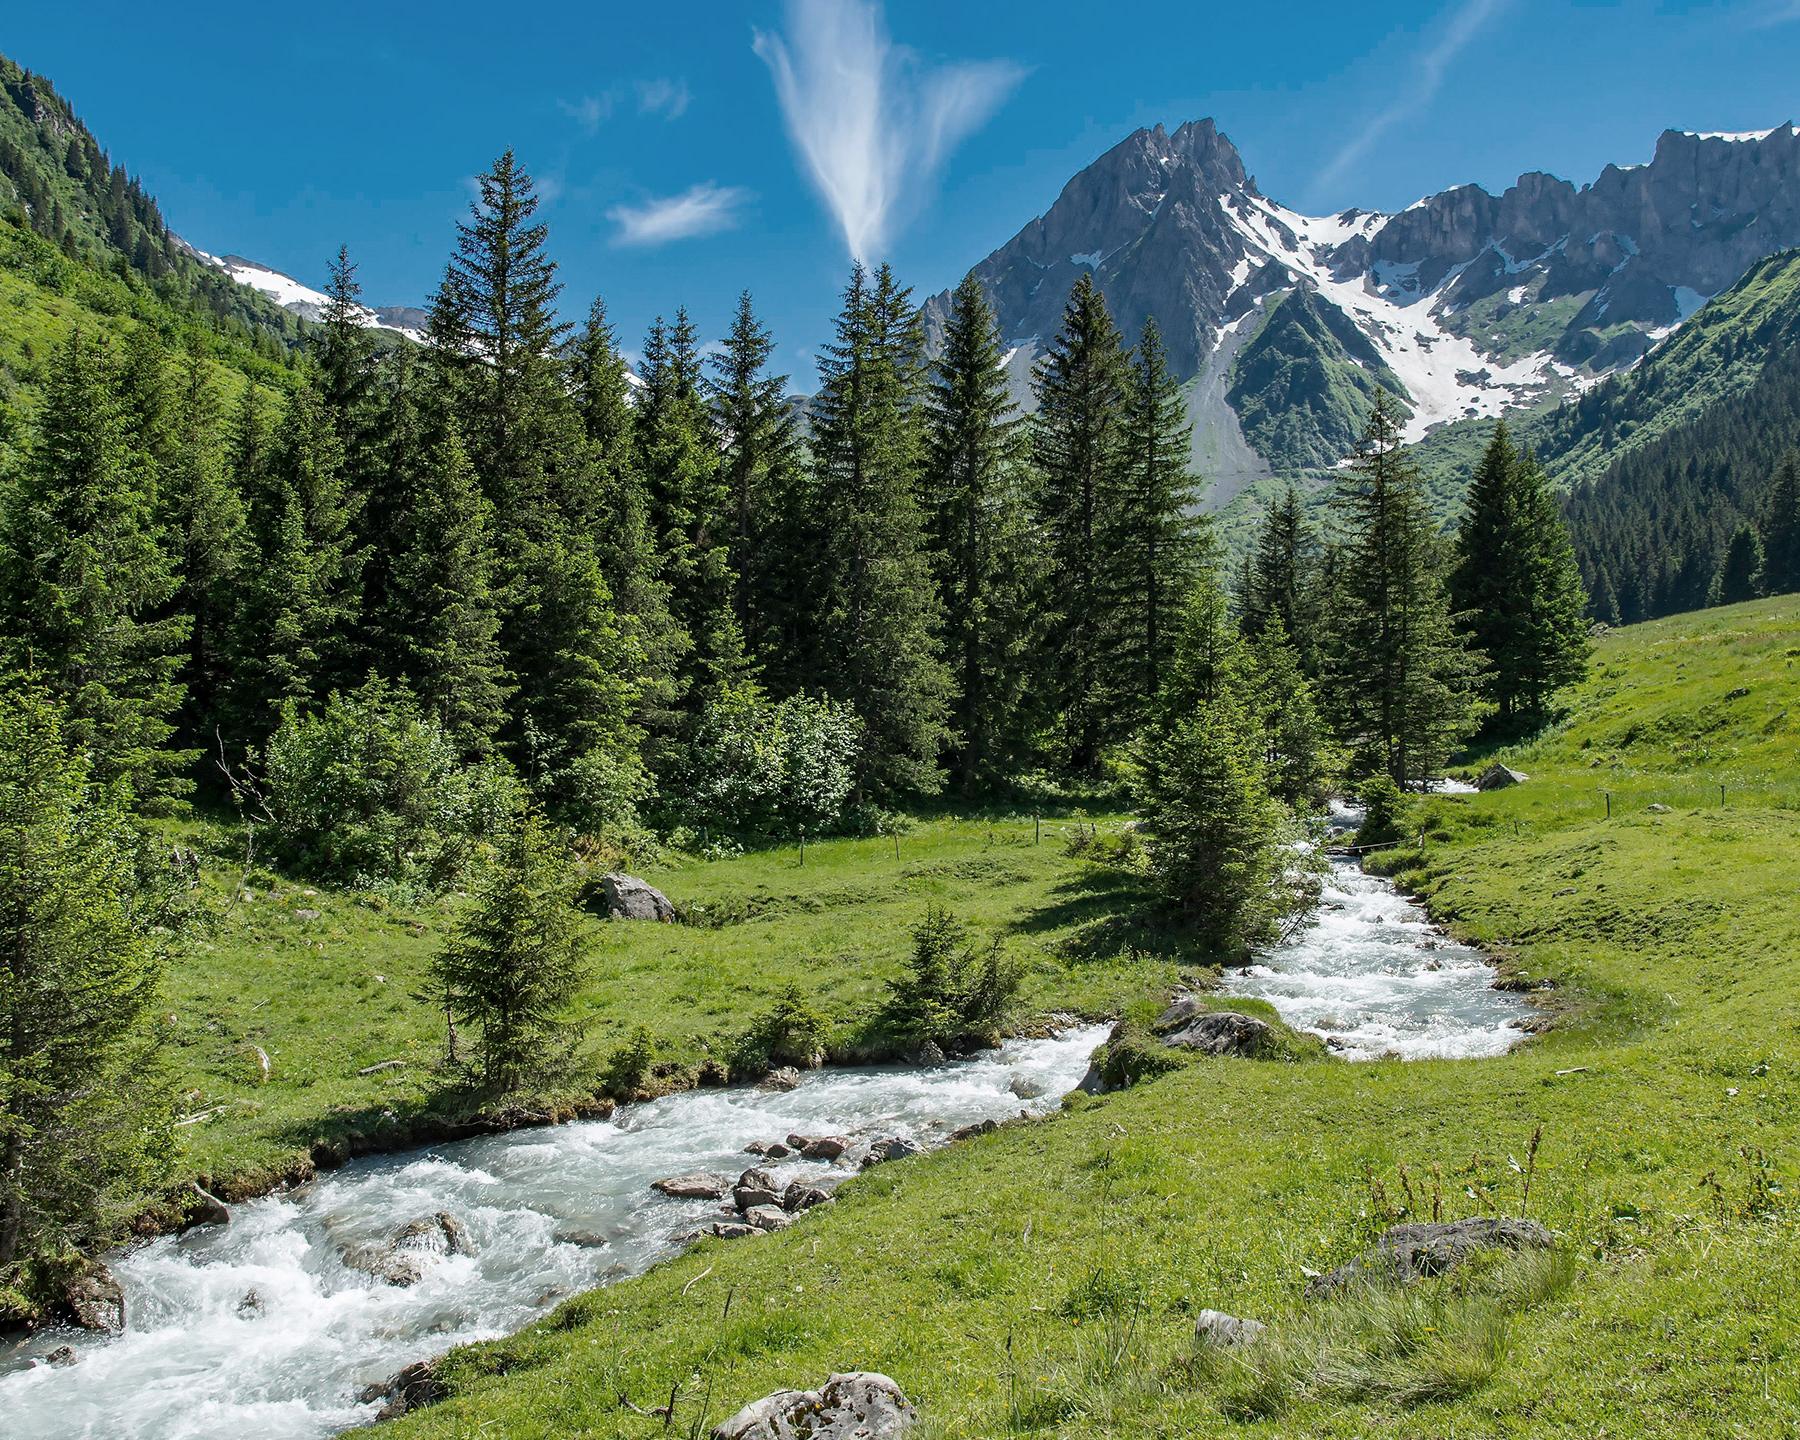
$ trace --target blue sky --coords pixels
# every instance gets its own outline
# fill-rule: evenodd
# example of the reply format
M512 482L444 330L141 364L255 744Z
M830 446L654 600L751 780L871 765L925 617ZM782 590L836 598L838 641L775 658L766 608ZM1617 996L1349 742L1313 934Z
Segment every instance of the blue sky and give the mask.
M682 4L314 4L300 8L194 3L173 7L89 0L12 7L0 49L56 82L116 157L143 176L174 227L205 250L242 253L317 285L338 243L350 245L371 303L421 303L436 285L474 174L510 144L539 179L571 315L603 293L629 347L654 315L686 302L707 335L721 331L738 290L750 287L802 389L846 272L851 245L892 262L921 296L944 287L1048 205L1071 174L1138 125L1215 116L1266 193L1305 211L1395 207L1459 181L1501 188L1526 169L1589 182L1605 163L1646 160L1660 129L1749 130L1800 118L1800 0L1593 4L1498 0L1379 8L1338 3L1098 5L1094 0L895 0L689 0Z

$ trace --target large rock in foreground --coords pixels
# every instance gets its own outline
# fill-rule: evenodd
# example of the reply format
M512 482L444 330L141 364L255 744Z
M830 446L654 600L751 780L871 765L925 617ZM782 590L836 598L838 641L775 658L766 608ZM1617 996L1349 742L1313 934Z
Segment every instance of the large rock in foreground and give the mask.
M1493 763L1476 779L1476 788L1484 792L1510 787L1527 781L1530 776L1499 763Z
M1536 1222L1508 1217L1479 1217L1449 1222L1428 1222L1397 1225L1385 1231L1365 1254L1309 1282L1305 1292L1310 1296L1329 1294L1363 1282L1406 1281L1445 1274L1479 1251L1497 1249L1547 1249L1554 1243L1548 1230Z
M819 1391L780 1391L750 1405L712 1431L713 1440L895 1440L917 1423L917 1412L892 1378L871 1371L833 1375Z
M120 1333L125 1327L126 1315L123 1291L116 1279L104 1265L95 1263L66 1285L63 1292L61 1308L75 1326L87 1330L110 1334Z
M673 922L675 917L673 905L660 891L638 878L622 873L609 873L601 877L607 913L613 919L656 921L666 923Z
M1167 1046L1187 1049L1214 1056L1258 1056L1275 1047L1275 1031L1269 1024L1254 1017L1230 1010L1209 1010L1204 1003L1192 997L1185 997L1173 1003L1157 1021L1154 1030Z

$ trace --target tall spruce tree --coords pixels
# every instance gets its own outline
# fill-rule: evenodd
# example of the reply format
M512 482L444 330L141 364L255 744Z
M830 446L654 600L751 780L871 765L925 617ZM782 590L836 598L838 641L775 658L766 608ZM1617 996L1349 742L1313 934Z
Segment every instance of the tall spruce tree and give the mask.
M1785 594L1800 590L1800 451L1789 450L1777 465L1764 499L1759 524L1763 553L1763 584L1767 594Z
M184 773L194 753L176 749L174 720L184 696L179 678L190 628L189 618L169 608L180 589L161 527L152 462L143 450L129 444L114 365L100 348L76 330L54 355L24 473L5 498L3 565L6 664L10 670L32 674L67 711L67 737L91 756L96 781L126 783L137 807L165 812L192 788Z
M1298 654L1289 641L1278 614L1273 614L1249 645L1246 698L1261 731L1261 757L1267 785L1273 796L1297 810L1314 808L1319 803L1326 778L1328 739L1311 682L1301 666Z
M1034 374L1038 407L1033 426L1033 457L1040 477L1039 512L1047 550L1048 613L1040 675L1051 712L1061 717L1060 760L1069 771L1084 776L1097 774L1105 748L1125 738L1137 720L1107 685L1122 629L1116 601L1119 565L1108 543L1117 533L1124 441L1124 417L1129 378L1120 336L1090 273L1084 272L1071 293L1061 329Z
M1487 662L1480 689L1493 708L1495 727L1509 729L1543 718L1555 691L1581 676L1587 653L1587 600L1561 511L1547 478L1533 456L1518 452L1503 421L1498 424L1473 477L1455 544L1448 594L1459 628Z
M734 607L739 633L768 678L786 692L799 687L804 664L797 652L798 611L806 602L800 586L808 567L796 568L804 547L794 539L794 522L803 514L804 492L796 420L787 398L787 376L768 373L773 338L757 317L748 291L740 295L731 327L706 385L721 453L720 478L728 520L727 564L735 579Z
M909 793L931 793L942 784L939 753L945 740L950 679L938 650L939 601L933 584L917 496L922 450L920 390L923 367L923 334L916 311L886 265L872 279L860 263L854 266L831 342L824 349L813 419L815 546L820 559L818 681L829 694L852 705L865 724L865 742L856 767L858 799L891 800Z
M141 841L120 803L123 787L99 785L82 738L65 730L62 707L35 685L14 682L0 692L0 991L0 1286L12 1297L47 1300L53 1280L67 1277L70 1256L108 1243L166 1169L173 1145L168 1091L157 1083L149 1021L170 934L158 897L141 885Z
M1473 678L1476 661L1453 626L1441 574L1440 548L1428 511L1422 475L1403 448L1398 417L1385 392L1378 390L1365 432L1335 496L1342 547L1328 667L1339 727L1360 770L1387 775L1401 786L1420 784L1437 773L1474 724Z
M498 531L505 536L540 534L556 513L548 502L553 469L565 455L564 413L569 403L558 350L571 325L556 319L555 304L561 290L554 263L544 251L548 228L534 218L540 202L533 181L509 149L480 177L469 220L458 224L457 246L433 303L429 329L433 357L454 382L457 412L474 466L495 509Z
M235 722L241 742L257 746L275 729L283 702L310 705L337 688L351 688L359 678L363 552L356 543L356 497L344 486L342 447L314 388L304 383L290 395L267 462L258 466L254 489L246 486L251 552L238 607L233 688Z
M1210 556L1211 528L1199 509L1199 482L1189 468L1193 430L1154 318L1145 321L1140 343L1131 359L1126 393L1116 512L1108 545L1114 569L1114 592L1110 599L1118 614L1118 640L1110 656L1114 674L1110 688L1125 717L1143 712L1159 692L1176 619L1188 589Z
M186 735L206 746L221 719L220 706L229 685L233 606L245 544L245 520L242 501L230 474L222 432L221 406L205 356L197 342L190 342L183 358L174 408L173 452L165 472L166 507L172 515L173 545L179 554L180 589L174 601L175 610L192 618L187 663L181 677L185 688L181 728ZM255 426L255 385L246 385L241 405L250 407L250 425Z
M680 723L675 707L692 642L671 612L670 593L654 531L650 499L639 457L627 366L619 352L603 301L596 297L568 352L569 376L588 449L580 490L566 492L560 502L566 525L594 545L624 633L644 666L638 687L638 723L650 737L653 765L659 738L673 737Z
M956 680L950 719L955 730L954 765L959 787L966 793L1006 776L1026 754L1033 738L1028 685L1035 640L1037 564L1026 487L1027 471L1022 422L1007 392L994 316L978 281L971 274L956 289L928 401L926 495L936 581L943 607L943 655Z
M652 518L673 614L693 644L684 684L691 703L748 674L749 666L735 608L737 586L730 562L731 521L726 483L704 391L697 333L684 308L668 326L658 317L646 338L643 373L644 389L637 411L639 460L646 478Z
M1759 537L1754 527L1743 523L1733 532L1709 595L1709 603L1716 605L1734 604L1752 599L1763 593L1762 580L1764 557Z
M1246 553L1240 595L1245 633L1254 639L1278 619L1307 675L1317 675L1320 655L1320 558L1318 533L1308 518L1296 487L1290 483L1267 511L1252 549Z
M326 306L311 344L320 396L325 413L337 434L350 484L358 486L373 466L369 452L374 440L377 406L375 390L375 353L373 337L363 322L365 311L360 302L361 288L346 247L341 246L329 267ZM368 519L379 518L372 506L363 512Z

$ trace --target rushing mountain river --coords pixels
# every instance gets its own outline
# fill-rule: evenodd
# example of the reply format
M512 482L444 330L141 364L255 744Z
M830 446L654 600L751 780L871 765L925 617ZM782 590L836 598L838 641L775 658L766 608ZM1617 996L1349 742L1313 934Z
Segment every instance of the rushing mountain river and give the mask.
M1017 1040L981 1057L920 1069L821 1070L787 1093L742 1088L691 1092L621 1109L614 1118L511 1132L355 1162L297 1190L234 1206L231 1221L118 1251L109 1261L127 1296L128 1330L116 1338L48 1332L0 1355L0 1434L11 1440L183 1440L226 1436L313 1440L372 1420L382 1402L358 1397L408 1364L462 1343L513 1332L570 1294L640 1272L678 1251L683 1234L724 1216L719 1201L668 1199L650 1188L656 1179L699 1170L731 1175L760 1164L783 1186L796 1179L828 1187L850 1176L872 1139L897 1135L930 1146L971 1122L1050 1112L1081 1077L1105 1027L1075 1027L1051 1039ZM1439 936L1416 905L1350 860L1335 860L1315 920L1303 931L1227 981L1229 991L1269 999L1290 1024L1322 1035L1345 1058L1495 1055L1518 1039L1519 997L1490 989L1492 972L1479 954ZM440 1211L466 1230L467 1244L420 1252L417 1283L395 1287L346 1261ZM841 1161L760 1160L744 1147L797 1134L845 1136L853 1142ZM73 1363L53 1363L58 1348L72 1347ZM1340 829L1358 817L1338 806Z

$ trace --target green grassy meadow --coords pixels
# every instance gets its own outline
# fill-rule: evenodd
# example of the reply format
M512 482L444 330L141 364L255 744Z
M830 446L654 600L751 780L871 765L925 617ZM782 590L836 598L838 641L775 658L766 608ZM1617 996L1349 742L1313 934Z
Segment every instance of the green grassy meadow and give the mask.
M791 1231L742 1243L710 1241L647 1276L578 1298L519 1336L457 1352L444 1367L453 1396L398 1423L398 1436L653 1436L663 1424L634 1412L677 1398L669 1433L695 1434L758 1395L854 1367L888 1371L920 1403L926 1436L1778 1436L1800 1427L1800 1244L1791 1197L1800 1145L1800 763L1795 754L1800 605L1790 597L1607 634L1565 724L1503 757L1533 777L1514 791L1426 802L1424 849L1391 852L1387 863L1459 933L1490 945L1543 992L1558 1025L1500 1060L1366 1064L1204 1060L1120 1094L1071 1103L1060 1116L881 1168ZM870 841L803 878L772 856L661 876L676 892L799 895L762 934L809 944L814 976L834 1004L853 1005L897 946L910 901ZM1344 1260L1396 1219L1524 1211L1557 1232L1562 1271L1548 1278L1505 1263L1457 1273L1408 1293L1330 1304L1301 1298L1305 1276ZM1018 924L1060 891L1091 898L1091 882L1058 848L988 845L978 828L940 822L912 840L944 900L964 893L975 921ZM1089 1008L1172 979L1172 959L1083 971L1028 929L1012 932L1034 948L1033 1003ZM782 963L745 936L674 931L616 942L648 966L658 944L726 986L730 966L763 975ZM1209 1306L1271 1322L1261 1359L1232 1359L1193 1345L1193 1313ZM1018 880L945 874L981 859Z

